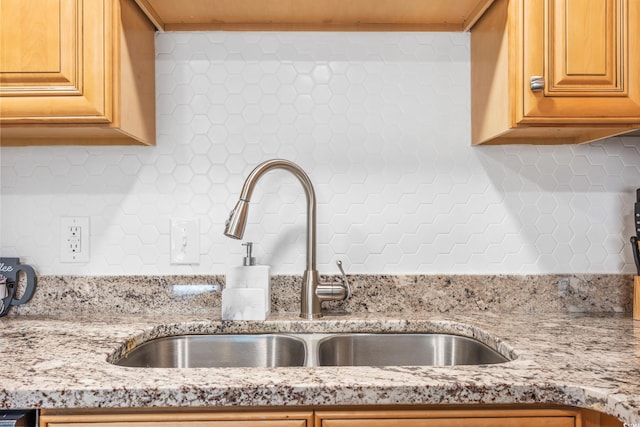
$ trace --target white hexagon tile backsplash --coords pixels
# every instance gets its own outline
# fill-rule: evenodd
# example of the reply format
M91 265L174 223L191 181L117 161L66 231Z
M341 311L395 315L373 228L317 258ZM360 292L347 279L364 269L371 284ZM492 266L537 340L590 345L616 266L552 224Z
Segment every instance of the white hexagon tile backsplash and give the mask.
M301 164L315 185L318 203L318 264L321 272L336 272L334 260L342 259L349 273L629 273L634 270L628 238L633 233L632 210L636 188L640 186L640 138L621 137L581 146L470 146L469 36L465 33L368 33L222 32L170 33L157 34L157 147L41 147L1 149L1 256L18 256L36 266L41 274L221 274L241 261L242 245L222 235L225 218L237 200L244 178L259 162L280 156ZM273 171L258 184L251 205L245 239L254 242L258 262L271 264L273 273L301 274L305 264L305 199L298 182L283 171ZM91 223L90 263L76 264L60 263L60 217L89 216ZM200 262L196 265L170 264L170 220L174 218L198 219L200 235Z

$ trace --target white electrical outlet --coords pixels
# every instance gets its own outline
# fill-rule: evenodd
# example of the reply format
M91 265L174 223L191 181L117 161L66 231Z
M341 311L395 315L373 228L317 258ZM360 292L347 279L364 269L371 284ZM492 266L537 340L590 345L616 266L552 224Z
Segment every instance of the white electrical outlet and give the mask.
M171 219L171 264L194 264L196 265L200 263L199 219Z
M85 263L89 262L90 258L89 252L90 238L89 217L62 217L60 221L60 261L67 263Z

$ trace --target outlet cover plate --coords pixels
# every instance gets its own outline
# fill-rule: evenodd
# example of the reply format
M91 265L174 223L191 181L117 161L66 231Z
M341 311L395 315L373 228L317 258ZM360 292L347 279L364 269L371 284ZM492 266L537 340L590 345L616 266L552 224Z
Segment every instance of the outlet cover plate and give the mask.
M60 261L64 263L88 263L90 260L90 234L89 217L62 217L60 220Z

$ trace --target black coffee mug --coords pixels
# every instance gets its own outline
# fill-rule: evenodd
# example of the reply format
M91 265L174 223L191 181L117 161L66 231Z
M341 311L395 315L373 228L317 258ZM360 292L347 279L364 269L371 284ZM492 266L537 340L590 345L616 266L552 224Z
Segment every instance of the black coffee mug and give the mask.
M4 277L6 281L7 296L2 299L2 304L0 308L0 316L6 315L10 307L24 304L30 300L35 290L37 279L34 269L28 265L19 263L19 258L4 258L0 257L0 277ZM26 287L21 297L16 296L20 272L23 273L26 279Z

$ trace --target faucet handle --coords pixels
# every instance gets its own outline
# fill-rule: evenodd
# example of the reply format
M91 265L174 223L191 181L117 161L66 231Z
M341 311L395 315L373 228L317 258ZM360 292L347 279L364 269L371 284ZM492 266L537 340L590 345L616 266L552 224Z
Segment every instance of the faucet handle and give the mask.
M342 266L342 262L338 259L336 263L342 275L340 282L321 283L319 282L315 288L315 294L321 302L324 301L330 301L347 300L351 295L351 289L346 275ZM314 271L315 275L317 278L317 271ZM308 272L305 272L305 278L306 276Z
M342 265L342 261L337 259L336 264L341 273L342 279L347 291L347 294L345 300L350 298L352 293L350 285Z

